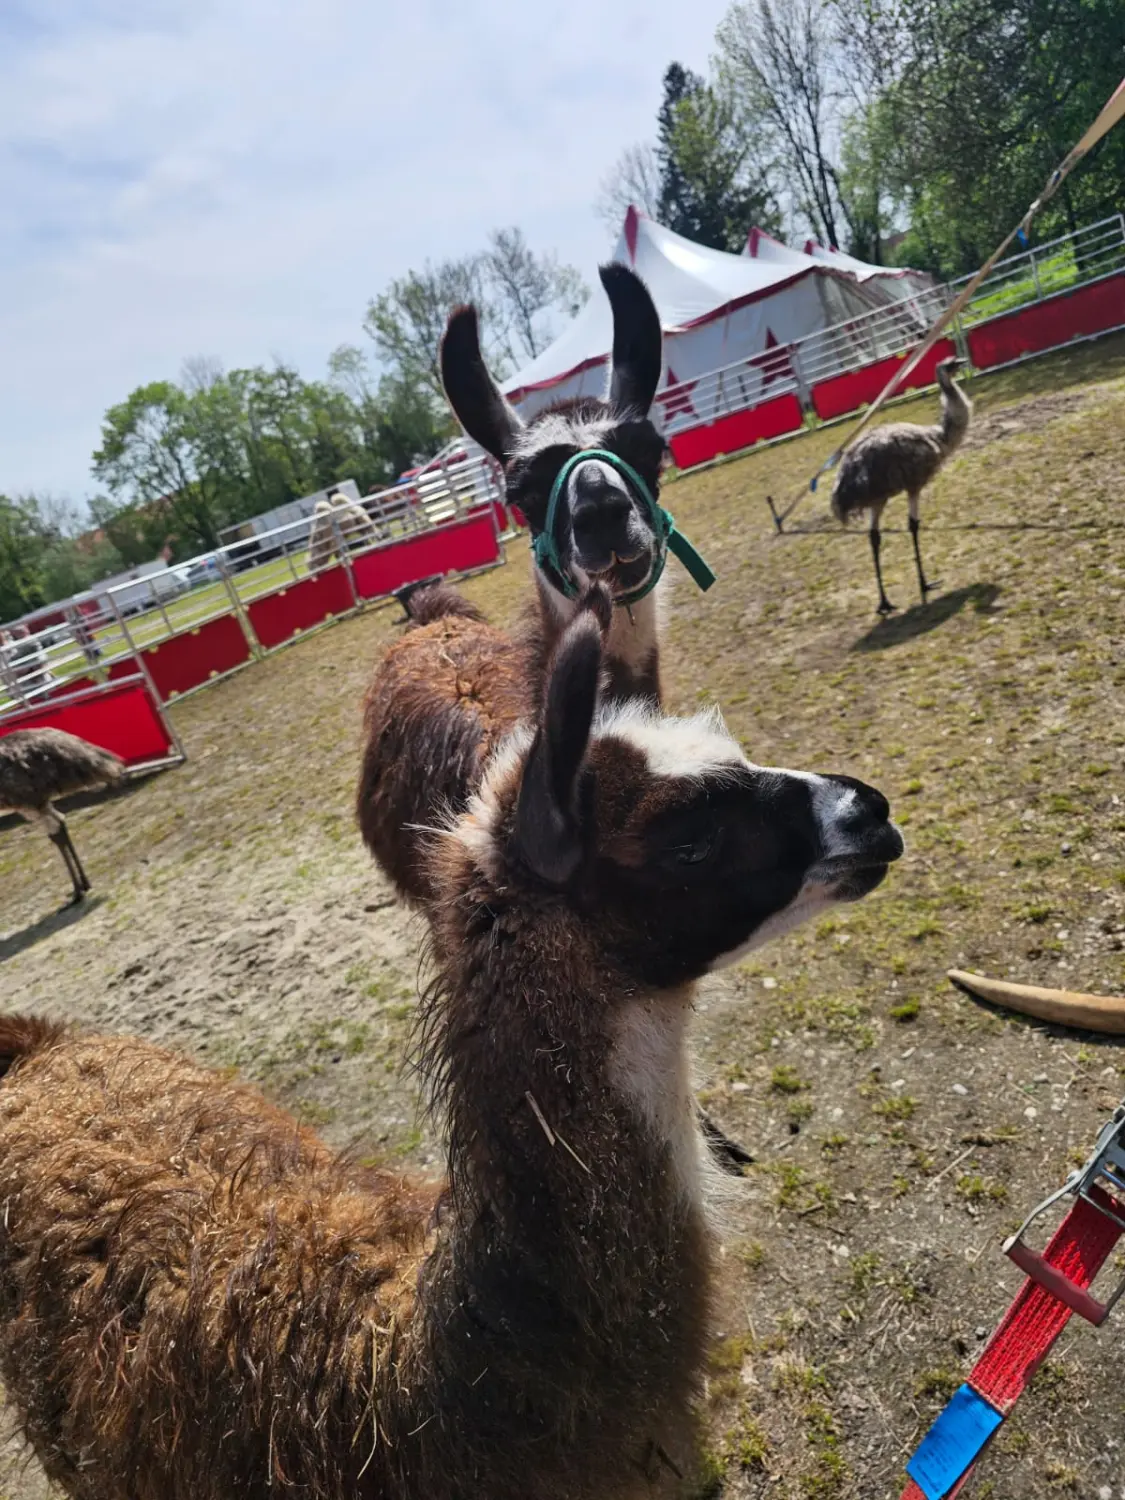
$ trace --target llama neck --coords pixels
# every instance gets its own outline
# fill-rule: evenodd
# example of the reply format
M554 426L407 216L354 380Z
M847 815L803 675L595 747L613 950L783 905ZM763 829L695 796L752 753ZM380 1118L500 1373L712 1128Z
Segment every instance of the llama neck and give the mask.
M659 671L659 586L631 607L615 607L606 647L605 661L608 678L608 697L624 701L634 698L645 698L657 704L662 701ZM540 672L544 671L559 638L576 613L577 601L565 598L548 584L536 566L534 570L540 624L539 659Z
M450 1223L421 1293L426 1345L440 1410L471 1446L509 1455L512 1488L490 1481L491 1500L520 1496L584 1497L632 1494L636 1471L651 1443L685 1456L690 1402L700 1373L707 1335L710 1240L700 1196L700 1153L684 1043L691 993L622 996L622 978L589 962L578 933L551 932L550 915L537 916L532 940L540 956L521 961L522 932L490 913L491 932L471 981L448 993L440 1021L440 1064L450 1129ZM490 953L505 953L490 975Z
M948 453L960 445L967 433L972 411L971 401L951 379L943 379L941 383L942 395L942 416L940 426L941 442Z

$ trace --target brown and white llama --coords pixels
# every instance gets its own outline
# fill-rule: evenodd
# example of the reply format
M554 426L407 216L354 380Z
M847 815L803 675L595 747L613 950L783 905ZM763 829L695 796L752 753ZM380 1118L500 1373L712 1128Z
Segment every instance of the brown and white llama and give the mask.
M448 1138L448 1181L440 1187L362 1169L248 1089L139 1040L73 1035L47 1021L0 1019L0 1367L8 1400L49 1473L74 1500L341 1500L637 1500L691 1461L692 1404L702 1376L711 1299L713 1239L703 1195L704 1162L687 1075L685 1036L697 978L831 902L857 899L875 887L903 847L880 794L856 781L753 767L714 716L668 720L644 703L595 705L605 657L598 620L583 612L565 632L551 666L542 716L498 749L470 806L435 849L434 980L426 1004L421 1064Z
M558 562L566 580L553 568L534 567L536 601L524 613L514 638L493 626L449 585L413 592L405 606L416 624L391 646L375 670L365 704L365 745L357 798L357 815L364 841L401 895L418 903L430 897L426 842L446 811L464 809L496 744L540 704L545 663L578 604L566 591L597 577L621 597L644 587L657 565L661 544L647 506L612 465L594 457L570 471L555 530ZM552 486L564 463L583 450L609 450L627 461L656 496L665 443L648 417L662 368L662 332L654 304L642 281L624 266L604 265L599 274L612 307L614 333L607 398L559 402L524 425L494 383L481 355L476 309L466 306L452 313L441 348L442 379L451 407L469 435L504 465L508 500L520 506L534 539L543 534ZM660 701L656 594L651 592L630 607L614 609L605 660L610 694Z

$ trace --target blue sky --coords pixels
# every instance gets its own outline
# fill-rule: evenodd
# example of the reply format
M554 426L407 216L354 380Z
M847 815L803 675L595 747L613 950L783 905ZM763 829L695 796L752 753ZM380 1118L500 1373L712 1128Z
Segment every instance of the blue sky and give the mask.
M186 356L215 356L228 368L286 357L310 377L323 375L327 356L341 341L364 342L360 324L369 297L412 266L480 247L490 228L519 223L536 249L554 249L591 279L608 239L593 210L600 181L625 146L651 135L663 68L673 58L703 69L725 0L389 0L0 0L0 493L35 490L80 500L95 490L88 468L105 408L145 381L176 377Z

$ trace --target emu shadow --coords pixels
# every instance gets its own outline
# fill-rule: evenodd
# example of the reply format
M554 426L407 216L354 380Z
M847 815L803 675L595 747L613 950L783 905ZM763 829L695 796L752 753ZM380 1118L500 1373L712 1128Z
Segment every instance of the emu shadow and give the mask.
M888 649L925 634L945 624L967 605L971 605L977 615L995 614L994 605L1000 591L997 585L990 583L978 583L942 595L925 604L915 604L903 612L881 618L868 632L852 644L851 651L866 653Z
M78 904L68 903L40 918L28 926L5 937L0 937L0 963L12 959L41 941L73 925L99 906L102 898L95 893Z

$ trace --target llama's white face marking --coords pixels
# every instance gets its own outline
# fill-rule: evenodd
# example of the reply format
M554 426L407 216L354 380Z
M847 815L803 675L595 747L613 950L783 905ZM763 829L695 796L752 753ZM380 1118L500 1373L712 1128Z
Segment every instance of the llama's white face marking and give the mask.
M701 779L709 773L719 773L726 768L751 769L751 764L727 729L717 708L710 708L690 717L680 718L665 716L645 702L632 701L619 705L612 705L600 713L594 729L595 737L610 736L626 741L644 754L649 771L654 775L673 778Z
M551 448L594 449L605 447L605 440L622 419L618 413L609 410L601 417L583 419L563 412L547 413L517 434L510 458L527 460Z

